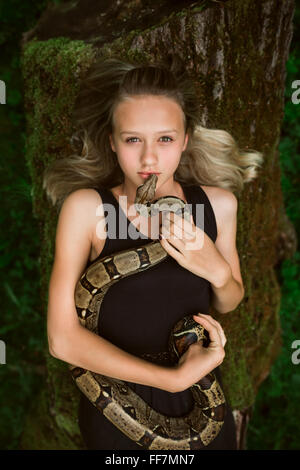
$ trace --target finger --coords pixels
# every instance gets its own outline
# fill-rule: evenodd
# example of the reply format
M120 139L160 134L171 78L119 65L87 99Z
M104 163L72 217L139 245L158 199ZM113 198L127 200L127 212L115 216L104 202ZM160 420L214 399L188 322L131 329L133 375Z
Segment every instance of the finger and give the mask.
M215 324L212 323L209 319L202 316L196 315L192 317L198 322L208 331L209 335L211 341L217 343L215 344L222 345L222 347L224 347L223 345L224 341L224 337L223 336Z
M194 230L191 222L185 219L185 218L174 213L168 213L164 215L163 220L163 224L168 227L169 226L177 228L181 229L183 233L184 233L188 236L195 236L195 230Z
M214 324L221 332L222 328L221 324L210 315L206 314L199 313L200 317L203 316L205 318L206 318L213 324Z
M205 318L209 321L216 326L220 324L210 315L206 314L205 314L198 312L199 313L195 316L199 316L201 319L201 317Z
M194 235L194 237L191 241L187 240L186 241L186 250L191 251L196 250L200 250L203 248L205 240L205 232L198 228Z
M182 253L183 256L185 248L185 243L183 239L175 237L172 231L172 233L171 233L163 227L162 227L160 231L161 238L167 240L170 245L171 245Z
M225 335L224 331L221 327L221 333L220 331L222 342L223 347L224 347L227 341L227 339Z
M195 235L195 228L193 222L192 216L191 214L189 219L188 221L185 217L175 214L173 214L173 219L175 226L177 226L183 229L183 231L190 235Z
M170 239L163 238L159 240L162 246L176 261L181 262L183 261L184 257L181 251L182 250L183 250L184 245L182 241L178 239L174 239L170 240Z
M173 224L173 232L175 237L190 241L195 239L195 234L190 232L191 231L186 230L184 226L185 225L184 223L180 225Z
M219 332L223 347L224 347L227 341L224 331L220 323L211 316L209 315L200 314L200 316L203 316L207 318L211 323L215 325L218 331Z
M215 325L220 336L220 337L222 344L223 348L225 345L227 340L223 329L220 323L214 319L214 318L209 315L208 316L210 321Z
M166 221L168 222L162 224L161 228L161 232L165 238L176 238L182 240L186 240L190 241L190 240L194 239L194 235L184 231L183 227L181 227L169 221Z

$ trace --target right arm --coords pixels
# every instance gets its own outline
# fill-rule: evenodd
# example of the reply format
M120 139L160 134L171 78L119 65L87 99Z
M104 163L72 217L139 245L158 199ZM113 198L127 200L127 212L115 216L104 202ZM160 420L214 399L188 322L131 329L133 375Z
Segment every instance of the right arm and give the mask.
M208 373L207 368L213 369L211 358L205 361L196 353L197 346L189 349L181 359L181 364L175 367L160 366L144 360L128 353L87 329L80 324L76 311L74 294L77 282L85 270L92 244L92 235L96 225L95 219L97 206L103 202L96 191L89 189L82 189L73 192L65 200L60 211L56 232L55 257L49 284L47 319L47 327L49 350L51 355L70 364L75 365L94 372L117 379L159 388L171 392L183 390L189 386L189 381L194 380L195 370L190 364L197 365L197 379L192 384ZM98 229L103 226L98 223Z

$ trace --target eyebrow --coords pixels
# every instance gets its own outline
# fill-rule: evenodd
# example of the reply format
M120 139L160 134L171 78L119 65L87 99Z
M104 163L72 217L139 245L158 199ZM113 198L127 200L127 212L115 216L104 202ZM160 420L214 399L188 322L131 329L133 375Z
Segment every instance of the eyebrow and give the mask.
M175 129L170 129L168 130L164 130L156 132L156 134L167 133L173 132L177 133L179 132ZM127 130L125 131L120 132L120 134L141 134L139 133L140 132Z

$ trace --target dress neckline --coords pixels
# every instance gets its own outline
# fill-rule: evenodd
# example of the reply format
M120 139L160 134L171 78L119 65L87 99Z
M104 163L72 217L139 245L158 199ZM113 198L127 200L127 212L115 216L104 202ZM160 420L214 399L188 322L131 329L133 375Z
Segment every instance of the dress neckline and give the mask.
M155 239L152 239L140 231L130 220L125 213L119 202L109 187L108 190L108 191L119 208L123 215L127 220L127 227L129 227L129 225L132 225L139 234L143 236L143 239L150 240L154 241L153 240ZM189 203L189 199L187 196L187 186L178 182L181 188L185 199L187 204Z

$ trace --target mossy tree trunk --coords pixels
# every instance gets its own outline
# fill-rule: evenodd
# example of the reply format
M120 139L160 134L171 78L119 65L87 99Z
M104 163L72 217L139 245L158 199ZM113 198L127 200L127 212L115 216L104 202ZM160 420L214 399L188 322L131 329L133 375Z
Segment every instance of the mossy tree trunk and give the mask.
M239 444L239 448L245 448L245 431L258 388L268 374L281 346L281 331L279 317L280 293L275 268L288 254L283 243L290 231L285 216L281 191L278 149L284 106L285 69L292 33L293 0L282 2L276 0L214 1L144 1L94 2L83 0L48 7L34 29L24 34L22 44L22 64L27 125L27 143L26 156L33 184L33 210L40 224L41 250L41 315L46 313L49 277L53 261L54 243L57 214L50 206L42 189L42 172L53 159L65 156L72 152L69 141L72 131L70 117L80 80L96 58L115 57L123 59L148 60L163 59L169 52L178 54L185 63L186 69L195 82L199 99L202 104L202 126L225 129L233 135L241 148L260 150L266 158L259 178L247 186L239 201L237 244L245 288L245 297L237 309L227 316L212 312L224 327L227 336L226 357L221 366L225 390L236 419ZM29 413L21 445L23 449L84 449L78 428L77 415L79 393L70 376L66 364L52 357L45 351L48 373L47 385Z

